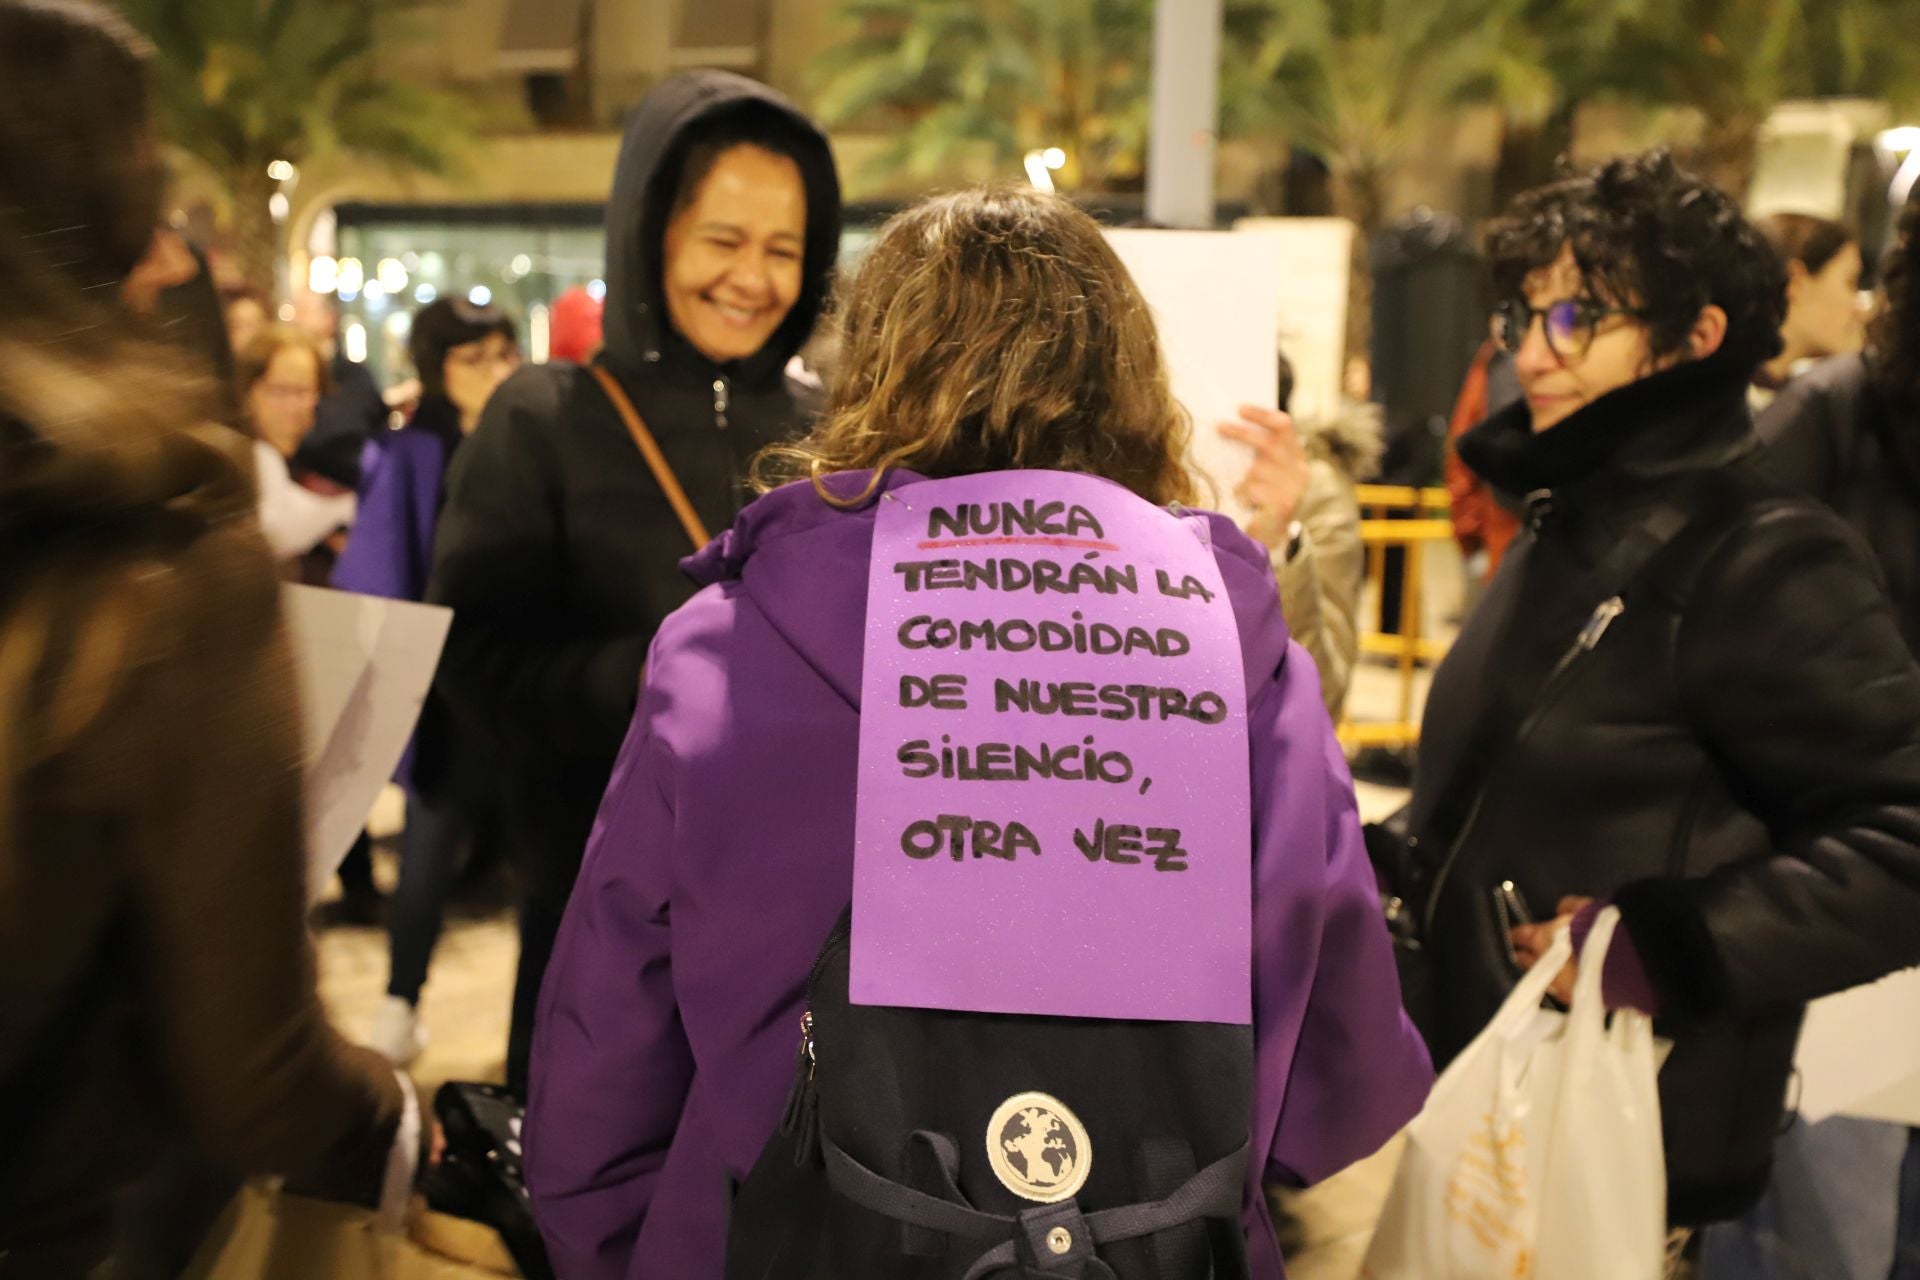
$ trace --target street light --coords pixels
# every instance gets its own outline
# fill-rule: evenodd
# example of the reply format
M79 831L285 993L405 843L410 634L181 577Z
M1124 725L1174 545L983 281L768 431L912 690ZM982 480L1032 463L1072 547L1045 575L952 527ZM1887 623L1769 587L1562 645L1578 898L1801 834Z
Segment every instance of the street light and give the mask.
M1056 189L1051 173L1063 168L1067 159L1065 151L1057 146L1041 150L1031 150L1024 156L1024 165L1031 185L1037 190L1052 192Z

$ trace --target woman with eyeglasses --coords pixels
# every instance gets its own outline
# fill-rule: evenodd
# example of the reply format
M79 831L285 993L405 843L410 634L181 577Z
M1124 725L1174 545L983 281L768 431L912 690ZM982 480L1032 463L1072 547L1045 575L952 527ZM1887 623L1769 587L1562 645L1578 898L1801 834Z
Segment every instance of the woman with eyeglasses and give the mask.
M1525 399L1462 438L1460 456L1492 485L1527 497L1528 523L1437 675L1426 710L1412 810L1409 884L1400 887L1430 966L1430 1004L1419 1012L1439 1062L1460 1053L1563 924L1579 946L1601 904L1617 905L1624 918L1603 970L1607 1002L1647 1010L1676 1045L1660 1076L1672 1225L1683 1228L1738 1215L1764 1188L1805 1002L1920 961L1920 675L1860 543L1831 511L1773 485L1759 468L1745 394L1756 368L1778 352L1785 291L1780 261L1731 199L1657 153L1618 159L1525 195L1489 231L1498 339L1513 355ZM1576 960L1554 989L1568 999Z
M273 555L287 577L317 585L326 584L341 533L355 521L356 505L354 493L294 465L293 458L313 426L318 403L331 387L327 367L316 344L302 332L289 326L274 326L261 332L236 358L236 373L240 402L246 423L257 441L254 449L260 525Z
M405 428L388 436L364 471L359 518L332 574L335 587L399 600L424 600L448 467L496 389L521 362L514 321L498 308L477 306L462 298L444 298L427 305L412 319L408 351L422 390L418 406ZM430 695L415 742L399 771L407 802L399 884L389 913L390 979L387 998L376 1015L368 1043L400 1066L413 1062L426 1044L416 1011L469 825L454 806L443 707Z

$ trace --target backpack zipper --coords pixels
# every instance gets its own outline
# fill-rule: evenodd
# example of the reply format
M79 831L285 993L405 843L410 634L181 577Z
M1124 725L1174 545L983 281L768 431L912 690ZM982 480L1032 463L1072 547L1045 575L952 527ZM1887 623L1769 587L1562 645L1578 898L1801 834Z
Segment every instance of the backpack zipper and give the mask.
M1598 605L1571 645L1556 662L1527 716L1523 719L1508 748L1508 755L1526 739L1567 678L1577 659L1595 648L1613 623L1626 610L1621 597L1616 595ZM1491 777L1481 787L1430 888L1422 917L1422 935L1430 935L1440 895L1448 876L1474 829L1493 781Z
M817 1147L817 1119L818 1095L815 1080L817 1065L814 1015L811 1008L815 989L829 957L851 939L851 925L849 912L843 914L824 942L810 970L804 990L807 1002L800 1019L800 1038L796 1053L794 1077L777 1130L783 1135L796 1138L794 1155L795 1165L804 1167L813 1160Z

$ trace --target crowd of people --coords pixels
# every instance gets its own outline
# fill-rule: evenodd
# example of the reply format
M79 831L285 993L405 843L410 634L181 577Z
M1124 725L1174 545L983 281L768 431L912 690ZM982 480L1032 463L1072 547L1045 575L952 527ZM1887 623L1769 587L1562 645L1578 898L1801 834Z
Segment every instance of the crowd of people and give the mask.
M1056 195L999 187L925 199L896 216L842 279L840 180L823 130L767 87L722 71L668 78L630 115L611 186L600 334L568 358L524 364L515 323L496 307L445 297L411 317L411 383L385 394L340 348L330 299L213 298L205 260L160 220L164 175L142 41L110 13L68 0L0 0L0 1086L14 1130L0 1163L0 1276L171 1275L195 1242L137 1226L139 1193L265 1175L399 1219L439 1140L405 1071L427 1042L418 1007L451 889L479 838L512 865L520 942L505 1083L525 1104L525 1169L536 1221L561 1277L722 1276L746 1231L773 1275L983 1275L993 1213L1064 1255L1087 1224L1010 1199L906 1102L968 1064L901 1050L872 1120L813 1119L815 1033L795 1039L853 890L870 564L881 507L958 476L1044 493L1056 472L1101 477L1201 539L1233 617L1247 775L1192 783L1245 797L1251 1022L1199 1102L1146 1096L1146 1025L1106 1020L1107 1122L1142 1137L1137 1168L1116 1156L1092 1185L1118 1276L1282 1275L1267 1189L1315 1184L1385 1144L1563 930L1577 953L1553 990L1570 1000L1581 946L1605 907L1621 918L1601 975L1607 1005L1651 1013L1674 1045L1659 1075L1673 1246L1706 1276L1887 1276L1920 1227L1900 1188L1920 1174L1905 1128L1860 1121L1782 1124L1805 1003L1920 962L1920 310L1920 202L1902 219L1870 323L1858 299L1864 250L1844 225L1794 214L1758 221L1661 152L1614 159L1521 196L1487 231L1496 310L1453 419L1455 527L1485 587L1433 681L1409 810L1365 836L1334 730L1357 659L1364 566L1355 488L1378 464L1379 417L1363 408L1296 424L1284 356L1275 408L1196 426L1173 398L1150 311L1092 218ZM448 606L452 631L397 781L406 793L386 997L364 1048L345 1041L320 1010L305 895L297 686L277 600L285 581ZM1245 528L1210 514L1186 461L1195 429L1246 443ZM1878 1206L1804 1232L1795 1201L1843 1168ZM375 895L365 838L339 870L348 906ZM1206 1165L1197 1134L1225 1125L1228 1154ZM802 352L824 326L832 359L810 370Z

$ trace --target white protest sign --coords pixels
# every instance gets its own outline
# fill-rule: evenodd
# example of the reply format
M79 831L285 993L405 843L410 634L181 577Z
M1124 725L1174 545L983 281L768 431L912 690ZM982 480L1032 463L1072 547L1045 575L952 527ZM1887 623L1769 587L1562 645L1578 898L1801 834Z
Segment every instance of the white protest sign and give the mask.
M1812 1122L1837 1114L1920 1125L1920 968L1903 970L1879 981L1810 1003L1794 1063L1800 1074L1798 1110Z
M282 602L299 678L305 747L306 835L309 895L317 898L363 827L376 798L395 770L418 720L453 615L445 608L297 585L283 587Z
M1280 330L1280 281L1285 244L1270 235L1227 232L1124 229L1106 233L1154 314L1174 393L1192 417L1191 465L1211 482L1215 492L1201 501L1244 525L1250 513L1233 492L1251 465L1251 449L1219 435L1216 424L1237 418L1239 404L1273 407L1277 402L1277 358Z
M1235 223L1236 234L1269 238L1280 246L1284 266L1272 284L1279 296L1279 347L1293 367L1296 382L1290 409L1301 421L1325 420L1341 410L1345 331L1354 226L1343 218L1246 218Z

